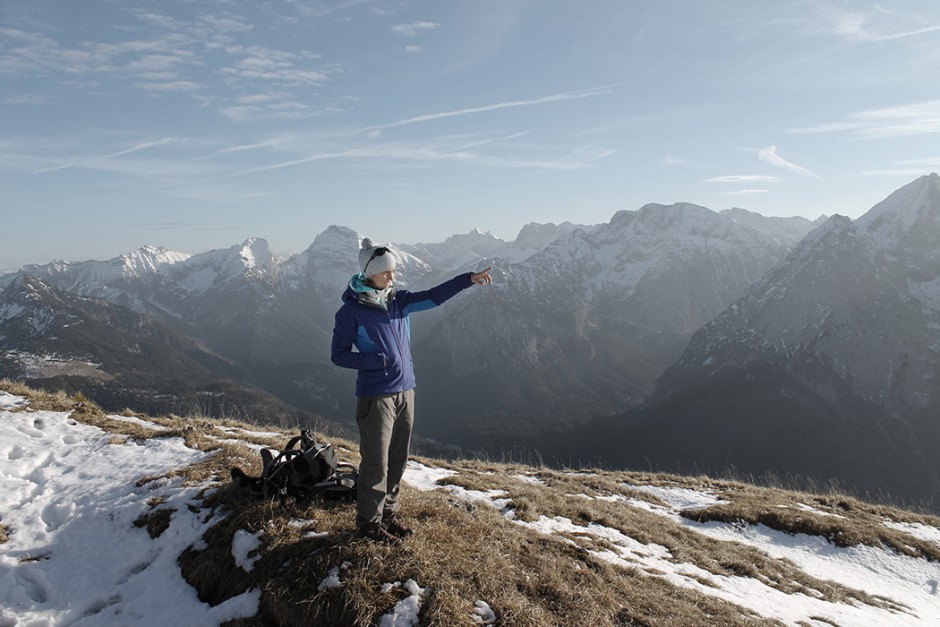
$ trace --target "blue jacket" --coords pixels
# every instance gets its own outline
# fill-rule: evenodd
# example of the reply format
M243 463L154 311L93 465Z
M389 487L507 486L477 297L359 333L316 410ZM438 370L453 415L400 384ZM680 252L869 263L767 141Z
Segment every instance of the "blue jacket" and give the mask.
M403 289L392 292L385 308L352 287L357 284L355 279L342 295L343 304L335 315L331 352L331 359L335 365L358 370L355 395L362 397L387 395L413 389L416 385L411 354L409 314L438 306L473 284L467 272L428 290L412 292Z

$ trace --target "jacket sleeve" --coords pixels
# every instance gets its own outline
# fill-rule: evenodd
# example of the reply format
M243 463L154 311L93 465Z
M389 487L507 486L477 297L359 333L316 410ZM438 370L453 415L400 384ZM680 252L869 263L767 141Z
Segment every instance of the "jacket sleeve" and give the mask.
M384 353L362 353L352 350L357 331L357 326L354 318L348 311L346 307L342 307L335 315L331 349L331 362L338 366L357 370L382 369L386 368L386 359Z
M408 314L433 308L442 304L463 290L470 287L474 284L470 279L470 272L457 276L431 289L415 292L402 291L396 296L405 313Z

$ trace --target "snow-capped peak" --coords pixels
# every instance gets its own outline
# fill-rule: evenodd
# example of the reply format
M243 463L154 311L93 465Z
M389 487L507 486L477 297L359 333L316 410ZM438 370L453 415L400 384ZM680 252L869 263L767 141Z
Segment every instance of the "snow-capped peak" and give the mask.
M411 258L405 263L412 263L417 260L425 267L429 264L439 271L450 272L465 268L469 264L475 264L481 259L502 256L509 246L507 242L491 234L477 228L465 234L452 235L442 243L421 243L414 245L400 245L396 250L396 255L400 255L399 260Z
M265 265L271 260L273 256L267 241L262 238L249 238L243 243L238 251L239 256L243 261L246 268L252 269L259 265Z
M132 252L121 255L114 261L118 261L125 272L125 276L140 276L150 273L157 272L167 266L185 261L191 256L185 253L172 251L162 246L148 245L143 246Z
M332 225L316 236L306 250L287 259L281 267L281 277L287 286L293 289L303 289L319 288L331 292L337 292L357 270L356 258L362 236L354 230L344 226Z
M24 266L23 271L29 274L46 277L57 277L57 284L75 291L80 291L76 286L93 284L100 285L123 279L136 279L149 275L161 273L189 259L189 254L172 251L164 247L146 245L136 250L105 261L97 261L93 260L80 262L54 261L48 264Z
M857 223L860 232L866 234L875 246L883 250L892 249L910 239L914 243L923 240L925 244L933 244L940 240L940 177L936 172L921 177L897 190L858 219Z
M187 292L201 292L225 282L249 279L270 279L269 274L277 272L277 259L271 251L266 240L262 238L248 238L243 243L224 249L215 250L191 256L175 268L175 279Z

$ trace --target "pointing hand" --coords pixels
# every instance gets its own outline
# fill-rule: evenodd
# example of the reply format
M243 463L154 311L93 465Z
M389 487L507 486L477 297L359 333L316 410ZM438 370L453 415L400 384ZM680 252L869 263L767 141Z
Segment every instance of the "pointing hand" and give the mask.
M492 269L492 266L491 266L480 272L476 273L470 273L470 280L474 283L478 285L486 285L492 283L492 279L489 273Z

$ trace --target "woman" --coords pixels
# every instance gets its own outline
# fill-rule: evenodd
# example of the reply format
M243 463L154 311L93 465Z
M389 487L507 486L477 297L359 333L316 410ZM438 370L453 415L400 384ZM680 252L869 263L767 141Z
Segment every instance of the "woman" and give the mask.
M412 429L415 380L411 352L409 314L441 305L461 291L475 284L484 285L491 283L490 266L481 272L462 274L431 289L416 293L394 288L395 257L388 247L374 245L370 239L364 238L358 257L361 272L353 276L342 296L343 304L335 315L331 358L335 365L357 370L356 394L357 398L356 420L359 428L361 461L358 485L356 523L358 536L396 546L414 531L398 517L400 485L409 453Z

